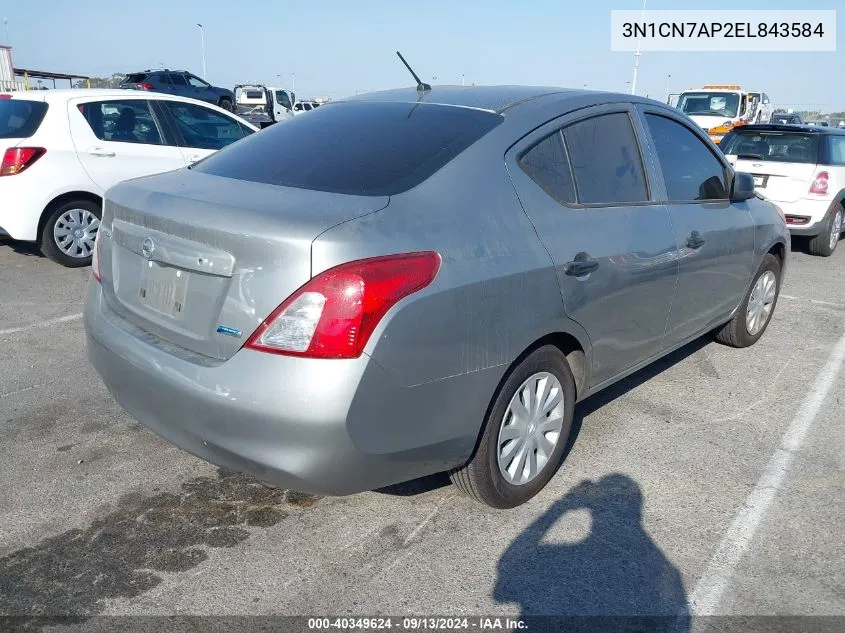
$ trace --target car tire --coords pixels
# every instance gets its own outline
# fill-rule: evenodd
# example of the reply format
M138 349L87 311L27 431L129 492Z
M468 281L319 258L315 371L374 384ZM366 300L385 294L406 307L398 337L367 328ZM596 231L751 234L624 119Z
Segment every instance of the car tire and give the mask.
M102 205L90 199L80 198L64 202L51 211L44 224L40 238L41 252L49 259L65 267L81 267L90 265L92 257L94 244L102 215ZM61 239L63 234L67 239Z
M843 206L839 205L830 213L825 223L822 232L809 240L808 249L811 254L816 256L827 257L833 254L838 244L845 220Z
M233 111L232 105L232 101L227 98L221 98L218 105L223 109L230 112Z
M533 351L513 368L496 393L484 421L483 430L473 455L466 464L450 472L451 481L463 493L488 506L500 509L512 508L524 503L537 494L553 476L562 461L571 432L576 394L575 381L567 359L557 347L546 345ZM526 397L538 403L537 393L547 393L544 403L551 406L533 406L530 401L526 407ZM507 480L501 469L508 470L508 463L517 477L525 480L515 482L513 473ZM516 416L514 408L528 415ZM520 453L527 455L523 463ZM553 404L558 397L561 402Z
M717 333L716 338L720 343L737 348L743 348L751 346L759 340L767 328L775 309L779 295L782 268L778 258L769 253L764 258L750 286L732 319ZM749 311L749 303L752 307Z

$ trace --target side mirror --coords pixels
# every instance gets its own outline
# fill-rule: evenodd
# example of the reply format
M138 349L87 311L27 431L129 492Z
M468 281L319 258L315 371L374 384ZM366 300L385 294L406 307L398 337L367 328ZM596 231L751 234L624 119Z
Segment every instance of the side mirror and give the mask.
M754 178L751 174L744 172L736 172L734 175L731 194L731 202L740 202L752 198L755 194Z
M766 105L768 105L770 103L768 99L764 100L763 99L763 104Z

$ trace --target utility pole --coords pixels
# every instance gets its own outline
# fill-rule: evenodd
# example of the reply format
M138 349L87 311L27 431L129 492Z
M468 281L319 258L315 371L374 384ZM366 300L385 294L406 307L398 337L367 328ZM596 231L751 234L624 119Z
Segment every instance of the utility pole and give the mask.
M671 74L668 74L667 77L666 101L667 105L669 103L670 97L670 88Z
M198 28L199 27L201 35L201 43L202 59L203 75L203 79L207 80L207 75L206 62L204 40L204 29L202 24L197 23Z
M295 73L292 73L292 79L291 90L295 92L296 88L295 87Z
M638 72L639 65L641 53L641 38L638 38L637 49L635 53L635 60L633 72L633 77L631 85L631 95L635 94ZM645 22L644 21L644 13L646 9L646 4L647 0L644 0L642 12L641 17L641 23Z

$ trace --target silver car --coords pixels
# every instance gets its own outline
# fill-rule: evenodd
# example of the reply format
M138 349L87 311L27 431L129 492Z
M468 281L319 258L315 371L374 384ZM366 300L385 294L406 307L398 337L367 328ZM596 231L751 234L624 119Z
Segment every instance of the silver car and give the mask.
M705 134L680 112L660 103L630 95L525 87L436 87L428 92L404 88L337 102L249 137L186 169L118 184L107 192L85 313L89 358L120 405L153 431L203 459L277 485L320 494L349 494L448 470L459 489L494 508L520 505L542 489L562 461L576 403L710 330L724 343L742 348L759 340L771 318L787 263L789 233L777 207L755 196L752 176L735 172Z

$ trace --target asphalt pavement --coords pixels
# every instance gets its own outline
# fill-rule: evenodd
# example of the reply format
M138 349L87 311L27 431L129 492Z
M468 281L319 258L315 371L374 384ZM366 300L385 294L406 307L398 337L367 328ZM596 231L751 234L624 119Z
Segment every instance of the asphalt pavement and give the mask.
M165 443L116 406L86 359L80 304L91 269L64 269L43 258L30 246L0 241L0 615L70 615L163 615L415 615L528 617L536 614L615 615L643 614L845 616L845 316L845 244L827 260L793 249L791 267L769 330L753 348L735 351L704 338L577 406L578 433L565 464L544 491L526 505L511 511L492 511L463 497L440 476L343 498L319 498L266 487L245 476L226 473Z

